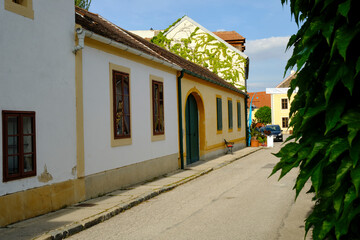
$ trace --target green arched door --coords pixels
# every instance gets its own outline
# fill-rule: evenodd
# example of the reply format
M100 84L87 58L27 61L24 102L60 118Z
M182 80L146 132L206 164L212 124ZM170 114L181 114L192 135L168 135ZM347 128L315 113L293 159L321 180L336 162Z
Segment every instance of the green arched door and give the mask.
M198 117L198 109L196 101L193 95L191 93L188 97L186 104L185 114L186 130L186 158L187 164L190 164L195 162L199 160L199 138Z

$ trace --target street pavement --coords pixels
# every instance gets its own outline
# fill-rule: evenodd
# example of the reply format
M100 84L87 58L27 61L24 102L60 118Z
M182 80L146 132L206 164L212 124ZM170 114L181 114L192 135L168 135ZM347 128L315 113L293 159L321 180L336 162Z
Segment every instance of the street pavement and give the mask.
M153 238L145 237L150 233L135 231L145 235L125 236L112 238L103 235L102 231L94 230L101 234L97 235L90 231L100 226L99 224L117 215L126 217L125 213L131 214L130 210L137 209L156 200L157 196L195 179L205 174L201 179L220 171L213 172L213 170L231 168L235 163L240 164L236 169L240 177L239 185L232 180L227 181L228 184L236 184L232 187L242 196L227 196L228 201L241 198L240 204L244 205L248 209L254 208L244 216L247 223L237 228L244 235L234 238L231 234L227 235L223 234L221 239L303 239L304 233L304 220L311 207L311 196L300 194L298 200L294 203L294 191L291 190L294 183L295 175L287 177L286 183L276 181L278 176L267 178L273 166L279 160L270 154L279 150L281 143L276 143L274 148L246 148L210 161L202 161L190 166L186 169L177 171L151 181L113 192L101 197L89 200L48 214L10 225L5 228L0 228L0 239L62 239L72 235L74 239L170 239L177 239L170 230L168 234L159 235L154 229ZM286 191L287 198L283 200L280 194L277 199L279 208L274 211L281 212L282 217L275 217L268 210L273 199L266 199L268 194L272 192L270 185L282 191ZM258 237L254 237L251 225L258 226L263 224L250 216L256 215L265 220L264 225ZM239 188L242 184L245 189L254 188L249 182L256 181L255 175L262 175L256 184L262 188L254 191L250 195ZM203 238L192 235L183 235L183 239L217 239L210 236ZM270 236L266 228L274 228L274 235ZM92 238L87 237L81 238L81 234L91 233ZM223 210L224 214L231 215L230 209ZM153 213L160 216L162 210L165 215L167 211L163 209L158 213ZM229 224L225 224L222 228L226 230ZM277 193L273 192L272 197L276 197ZM135 208L134 207L146 201L147 202ZM225 204L211 206L220 207ZM163 195L169 195L176 190ZM273 221L279 224L274 226ZM211 214L206 218L211 219ZM173 202L178 203L175 198ZM127 221L133 225L137 224ZM209 184L208 188L213 189ZM258 204L262 205L259 209ZM189 186L193 184L185 184Z
M271 149L263 149L231 163L194 180L190 183L180 186L173 190L150 199L142 204L92 228L71 236L69 240L94 240L101 239L114 240L129 239L136 240L151 239L162 240L172 239L181 240L198 239L211 240L226 239L249 240L304 240L304 220L311 207L311 197L303 193L296 203L294 201L295 193L292 189L297 175L297 170L291 172L279 182L278 178L279 174L269 178L272 168L279 160L270 153L278 151L281 143L275 143L275 147Z

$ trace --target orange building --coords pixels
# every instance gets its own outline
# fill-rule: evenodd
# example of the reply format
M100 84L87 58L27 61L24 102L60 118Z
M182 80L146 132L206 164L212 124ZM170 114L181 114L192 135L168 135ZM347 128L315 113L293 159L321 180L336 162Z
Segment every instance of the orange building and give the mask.
M261 92L256 92L248 93L249 97L248 104L248 109L250 106L250 102L253 97L255 93L255 96L252 102L253 108L256 109L260 108L261 107L266 106L271 107L271 95L266 93L265 91Z

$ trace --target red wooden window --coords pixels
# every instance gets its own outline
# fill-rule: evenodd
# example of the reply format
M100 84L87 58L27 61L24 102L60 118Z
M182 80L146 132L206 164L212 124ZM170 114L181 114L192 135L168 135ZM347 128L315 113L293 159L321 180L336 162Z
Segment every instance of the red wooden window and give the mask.
M114 117L113 115L114 125L114 138L118 139L119 138L130 138L131 134L130 121L130 93L129 74L113 70L113 109Z
M152 92L153 112L153 134L155 135L159 135L164 134L164 110L163 83L161 82L156 81L152 81Z
M288 99L281 99L281 105L282 109L288 109Z
M3 182L37 175L36 174L36 153L35 120L35 112L4 111L2 111L3 135Z

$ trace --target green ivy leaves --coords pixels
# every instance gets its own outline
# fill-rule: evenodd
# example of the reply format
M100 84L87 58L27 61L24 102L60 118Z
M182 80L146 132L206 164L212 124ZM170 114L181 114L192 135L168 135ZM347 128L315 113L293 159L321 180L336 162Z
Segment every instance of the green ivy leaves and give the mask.
M200 30L198 27L190 34L188 38L184 38L177 42L171 39L166 39L166 34L171 27L181 20L180 18L168 28L154 37L151 41L156 44L190 61L207 68L227 81L240 89L245 89L245 86L240 85L239 82L243 79L245 79L245 65L247 64L246 59L236 52L229 51L225 44L216 40L213 36Z
M358 12L358 3L354 0L281 0L282 4L290 2L290 8L296 22L300 27L299 31L290 38L288 47L294 46L293 54L287 64L286 69L297 68L297 77L292 81L288 96L298 89L291 106L290 113L291 121L290 125L294 128L293 135L287 140L288 144L284 146L276 156L280 157L280 161L275 167L272 174L281 170L280 178L293 169L299 168L299 173L294 187L297 196L308 181L312 182L310 192L314 193L314 209L306 221L306 234L311 228L313 239L360 239L359 225L360 221L360 112L360 52L357 46L360 39L360 16ZM290 139L296 140L290 143Z
M91 0L74 0L74 3L75 5L87 10L89 9L91 2Z

